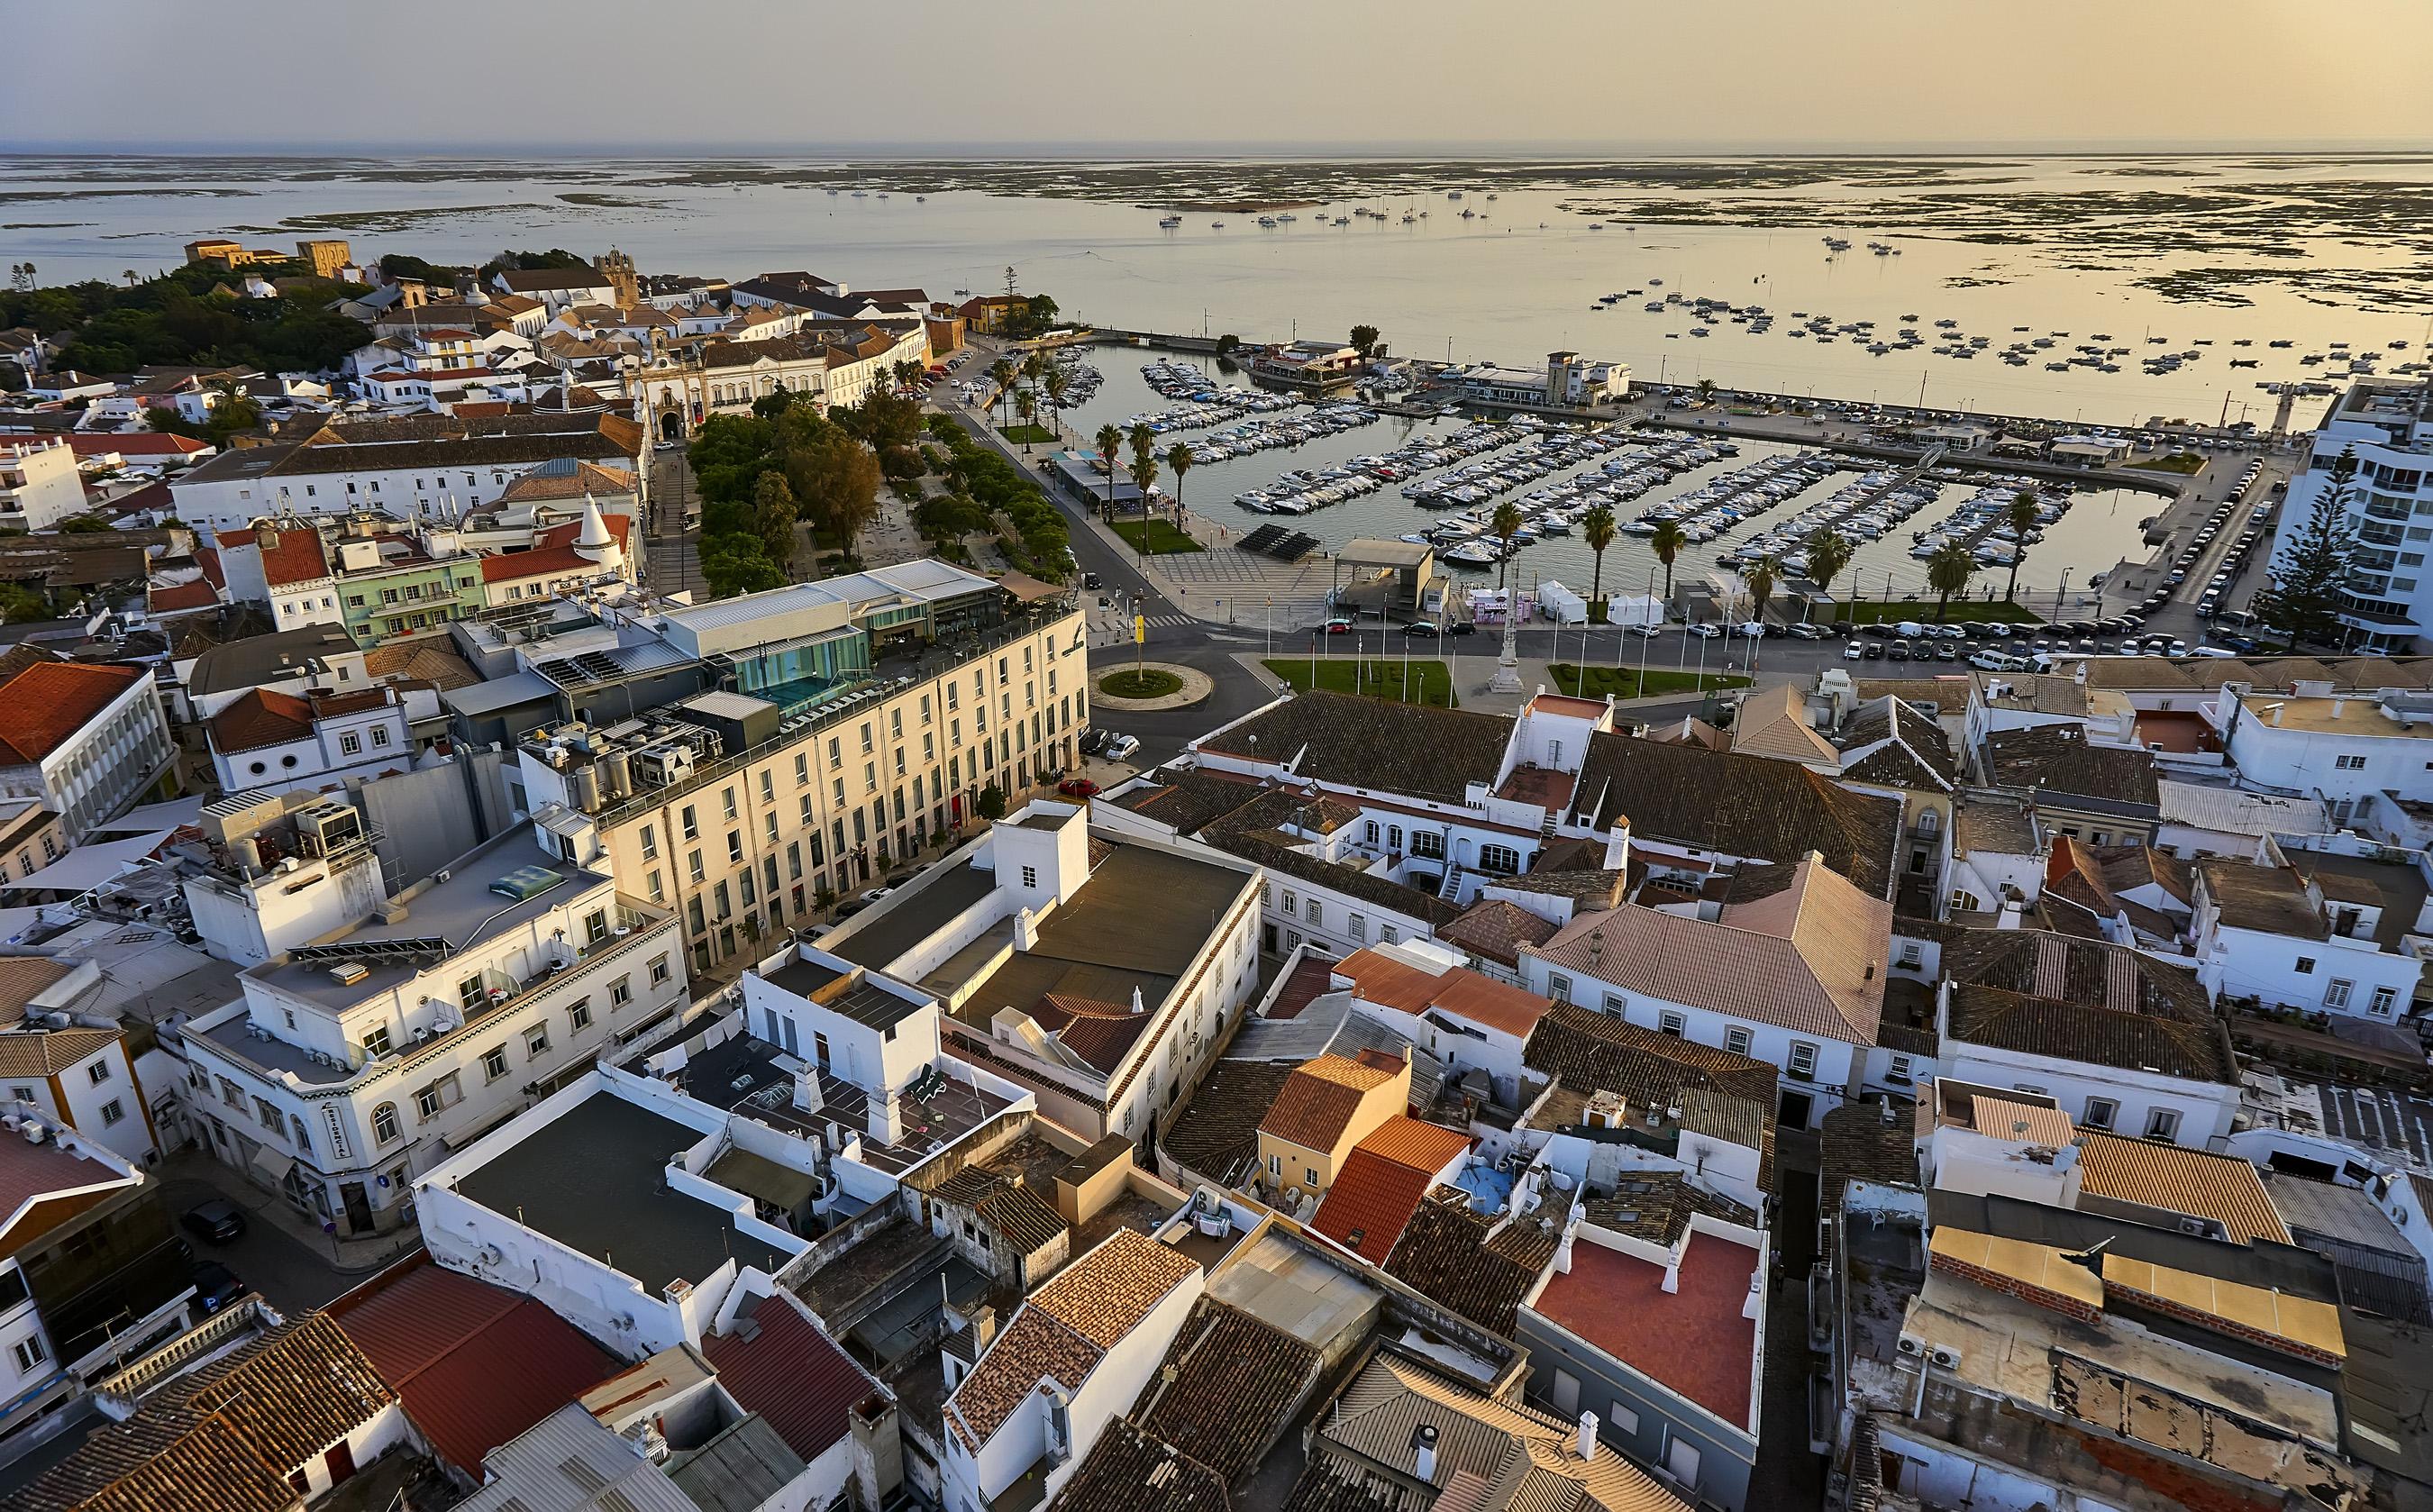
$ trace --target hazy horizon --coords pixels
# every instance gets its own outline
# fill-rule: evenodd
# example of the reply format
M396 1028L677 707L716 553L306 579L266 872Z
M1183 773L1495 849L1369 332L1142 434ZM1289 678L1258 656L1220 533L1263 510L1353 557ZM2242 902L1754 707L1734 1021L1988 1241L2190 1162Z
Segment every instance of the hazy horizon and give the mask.
M2298 0L2049 0L2030 10L1914 0L1744 0L1729 10L1628 11L1596 0L1541 0L1516 21L1434 0L1342 0L1331 7L1244 0L1205 11L1087 0L1039 0L1016 8L919 0L788 10L710 3L675 10L633 0L535 0L506 8L447 0L378 12L264 0L235 12L139 2L131 7L34 11L11 17L19 66L0 100L0 145L12 153L510 155L1216 157L1225 156L1887 155L2416 151L2433 143L2433 102L2413 75L2433 36L2433 11L2413 0L2356 0L2334 13Z

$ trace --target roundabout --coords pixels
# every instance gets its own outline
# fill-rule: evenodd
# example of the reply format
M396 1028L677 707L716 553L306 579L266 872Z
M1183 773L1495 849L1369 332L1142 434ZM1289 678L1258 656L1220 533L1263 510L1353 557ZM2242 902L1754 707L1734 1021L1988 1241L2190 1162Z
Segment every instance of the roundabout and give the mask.
M1141 713L1191 706L1206 699L1214 689L1213 679L1189 666L1147 661L1136 668L1129 664L1097 678L1093 688L1099 707Z

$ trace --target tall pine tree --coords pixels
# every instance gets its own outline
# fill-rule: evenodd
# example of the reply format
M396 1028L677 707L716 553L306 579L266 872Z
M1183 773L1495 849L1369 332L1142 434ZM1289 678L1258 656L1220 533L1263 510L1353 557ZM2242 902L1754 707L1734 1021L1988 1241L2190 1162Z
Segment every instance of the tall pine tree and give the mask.
M2284 634L2286 650L2293 650L2302 639L2326 643L2339 640L2341 629L2338 615L2354 574L2355 539L2347 518L2358 467L2353 449L2345 449L2328 468L2326 484L2318 491L2307 520L2270 568L2267 589L2257 595L2254 608L2264 622Z

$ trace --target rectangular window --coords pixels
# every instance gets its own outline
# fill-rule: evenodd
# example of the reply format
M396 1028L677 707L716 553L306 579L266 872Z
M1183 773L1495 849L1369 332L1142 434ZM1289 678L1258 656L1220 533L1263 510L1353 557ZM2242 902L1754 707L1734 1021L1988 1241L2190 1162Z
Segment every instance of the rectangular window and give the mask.
M2396 989L2387 985L2375 988L2371 997L2368 1011L2375 1016L2387 1016L2391 1012L2395 1004Z
M11 1350L19 1371L26 1372L46 1361L49 1357L46 1344L41 1335L34 1334L16 1341Z
M508 1074L509 1066L507 1047L502 1044L487 1049L481 1060L486 1081L495 1081Z
M385 748L391 744L391 733L386 726L377 726L370 730L371 743L375 748Z
M1727 1028L1726 1047L1730 1053L1744 1056L1749 1055L1753 1041L1752 1031L1746 1028L1734 1026Z
M738 814L737 801L735 790L732 786L723 790L722 796L723 818L730 821L734 820Z
M2295 964L2296 973L2302 975L2311 975L2315 968L2316 962L2315 958L2302 957L2297 958Z
M2325 1009L2341 1010L2348 1006L2354 988L2353 981L2335 978L2328 983L2322 1000Z
M2175 1138L2180 1121L2180 1115L2177 1111L2169 1109L2155 1109L2151 1111L2148 1117L2145 1137L2153 1140L2170 1140Z
M524 1032L528 1060L536 1059L548 1052L550 1045L547 1026L535 1026Z
M360 754L363 748L361 736L354 732L342 732L340 736L340 746L341 754L347 756L355 756Z
M106 1127L117 1124L126 1116L121 1099L112 1099L101 1109L104 1123Z
M2111 1130L2117 1120L2118 1109L2117 1100L2099 1097L2088 1097L2080 1122L2084 1128L2099 1130Z
M111 1074L110 1063L106 1060L96 1062L87 1068L89 1084L99 1085L111 1079Z
M706 870L701 850L695 849L688 854L688 869L690 881L697 885L706 880Z
M669 979L671 973L670 957L664 954L652 960L649 967L651 983L655 986L663 984Z
M684 839L689 841L697 839L700 834L695 806L688 805L681 810L682 833Z
M570 1019L572 1031L578 1034L589 1027L593 1020L592 1009L587 999L576 1004L570 1011Z
M1037 869L1031 865L1024 865L1021 869L1021 884L1026 889L1035 889L1039 886Z
M1659 1014L1659 1032L1674 1037L1683 1037L1686 1032L1686 1016L1678 1011L1664 1011Z
M1814 1074L1817 1058L1817 1046L1812 1044L1802 1042L1793 1042L1790 1050L1788 1070L1793 1077L1799 1079L1812 1079Z
M1608 1417L1614 1429L1625 1436L1634 1436L1639 1433L1640 1418L1636 1411L1616 1401L1608 1404Z
M2346 771L2357 771L2365 769L2367 765L2367 757L2361 755L2339 755L2336 759L2336 770Z
M630 977L621 977L611 983L609 989L609 998L613 1011L625 1005L631 1000Z
M657 843L655 826L647 824L641 827L640 834L641 853L644 859L655 858L657 855Z
M364 1047L367 1060L388 1054L391 1047L390 1028L384 1025L376 1027L367 1032L364 1042Z
M1548 980L1548 995L1556 1001L1568 1003L1572 1000L1573 985L1571 978L1559 974L1550 974Z

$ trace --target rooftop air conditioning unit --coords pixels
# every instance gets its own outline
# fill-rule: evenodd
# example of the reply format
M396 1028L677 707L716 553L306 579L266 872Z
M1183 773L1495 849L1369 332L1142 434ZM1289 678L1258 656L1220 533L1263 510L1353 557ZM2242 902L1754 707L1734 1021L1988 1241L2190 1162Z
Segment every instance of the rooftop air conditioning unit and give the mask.
M340 961L330 968L329 975L332 980L343 986L352 987L367 979L369 973L368 969L363 962L356 960Z
M1931 1351L1929 1357L1932 1365L1946 1368L1957 1368L1961 1363L1962 1357L1960 1351L1946 1346L1936 1346Z
M1903 1333L1898 1336L1897 1345L1898 1351L1904 1355L1920 1356L1926 1353L1926 1346L1922 1337L1912 1333Z

